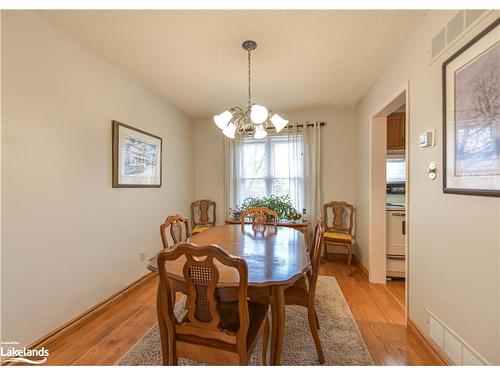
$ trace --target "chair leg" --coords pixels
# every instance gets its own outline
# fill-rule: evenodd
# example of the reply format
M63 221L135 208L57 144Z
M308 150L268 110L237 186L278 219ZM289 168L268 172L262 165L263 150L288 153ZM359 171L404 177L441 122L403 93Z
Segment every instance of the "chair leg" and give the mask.
M173 338L171 337L170 336L168 340L169 344L168 361L168 365L171 366L177 366L178 364L176 353L175 342Z
M309 305L308 308L308 318L311 332L315 344L318 357L320 364L324 364L325 362L324 356L319 335L318 331L318 327L316 321L316 313L314 305Z
M238 361L238 366L247 366L248 364L248 358L245 353L240 353L239 362Z
M349 276L353 275L352 274L351 266L352 260L352 252L350 244L348 247L347 245L348 255L348 268Z
M315 311L315 316L316 324L319 331L320 328L319 320L318 318L316 310Z
M164 366L168 364L169 349L168 348L169 343L168 342L168 336L167 327L163 318L162 311L163 302L162 295L161 287L159 284L157 292L157 311L158 323L160 332L160 336L162 352L162 363Z
M323 257L326 261L327 259L327 245L323 240Z
M262 363L265 367L266 366L268 365L267 356L268 344L269 342L270 326L268 317L266 317L266 321L265 323L263 335L262 350Z

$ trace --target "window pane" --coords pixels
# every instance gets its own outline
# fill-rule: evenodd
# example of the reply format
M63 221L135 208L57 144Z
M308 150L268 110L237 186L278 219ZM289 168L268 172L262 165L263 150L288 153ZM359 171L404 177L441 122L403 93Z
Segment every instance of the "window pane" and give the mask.
M274 177L288 178L289 174L289 159L288 154L289 152L287 144L279 142L273 144L274 157Z
M281 196L288 195L293 203L293 204L298 205L297 194L297 180L291 179L276 178L272 180L272 194ZM301 207L295 207L298 209Z
M242 167L243 167L242 176L244 178L264 178L266 175L266 160L265 143L256 143L252 142L243 144Z
M246 198L251 197L266 197L266 185L264 179L242 179L242 185L241 202Z
M278 142L273 142L272 148L273 146L274 160L273 166L274 172L273 177L282 178L289 178L287 177L295 178L299 172L297 163L300 159L302 153L297 142L292 142L289 144L285 141L280 141Z

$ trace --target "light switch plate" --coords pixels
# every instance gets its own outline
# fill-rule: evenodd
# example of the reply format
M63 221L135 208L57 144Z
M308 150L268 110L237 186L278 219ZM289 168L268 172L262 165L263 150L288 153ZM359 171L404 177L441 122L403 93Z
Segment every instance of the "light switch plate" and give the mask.
M435 144L435 130L433 129L425 132L419 135L419 147L422 148L426 148L433 147Z

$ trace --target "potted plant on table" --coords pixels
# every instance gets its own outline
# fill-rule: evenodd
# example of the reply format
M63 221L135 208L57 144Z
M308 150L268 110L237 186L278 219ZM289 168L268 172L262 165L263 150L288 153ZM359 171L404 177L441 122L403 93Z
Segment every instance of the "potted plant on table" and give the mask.
M245 199L241 205L241 207L237 206L234 208L230 208L229 215L234 219L239 219L241 212L250 208L259 207L265 207L277 212L280 220L286 219L295 220L300 218L301 216L294 207L289 196L287 195L280 196L276 195L272 195L269 197L249 197Z

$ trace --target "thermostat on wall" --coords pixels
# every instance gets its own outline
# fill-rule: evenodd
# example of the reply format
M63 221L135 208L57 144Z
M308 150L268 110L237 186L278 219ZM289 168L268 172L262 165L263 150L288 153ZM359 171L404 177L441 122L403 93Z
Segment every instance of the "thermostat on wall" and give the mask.
M426 148L433 147L435 144L435 130L429 130L419 135L419 147L422 148Z

